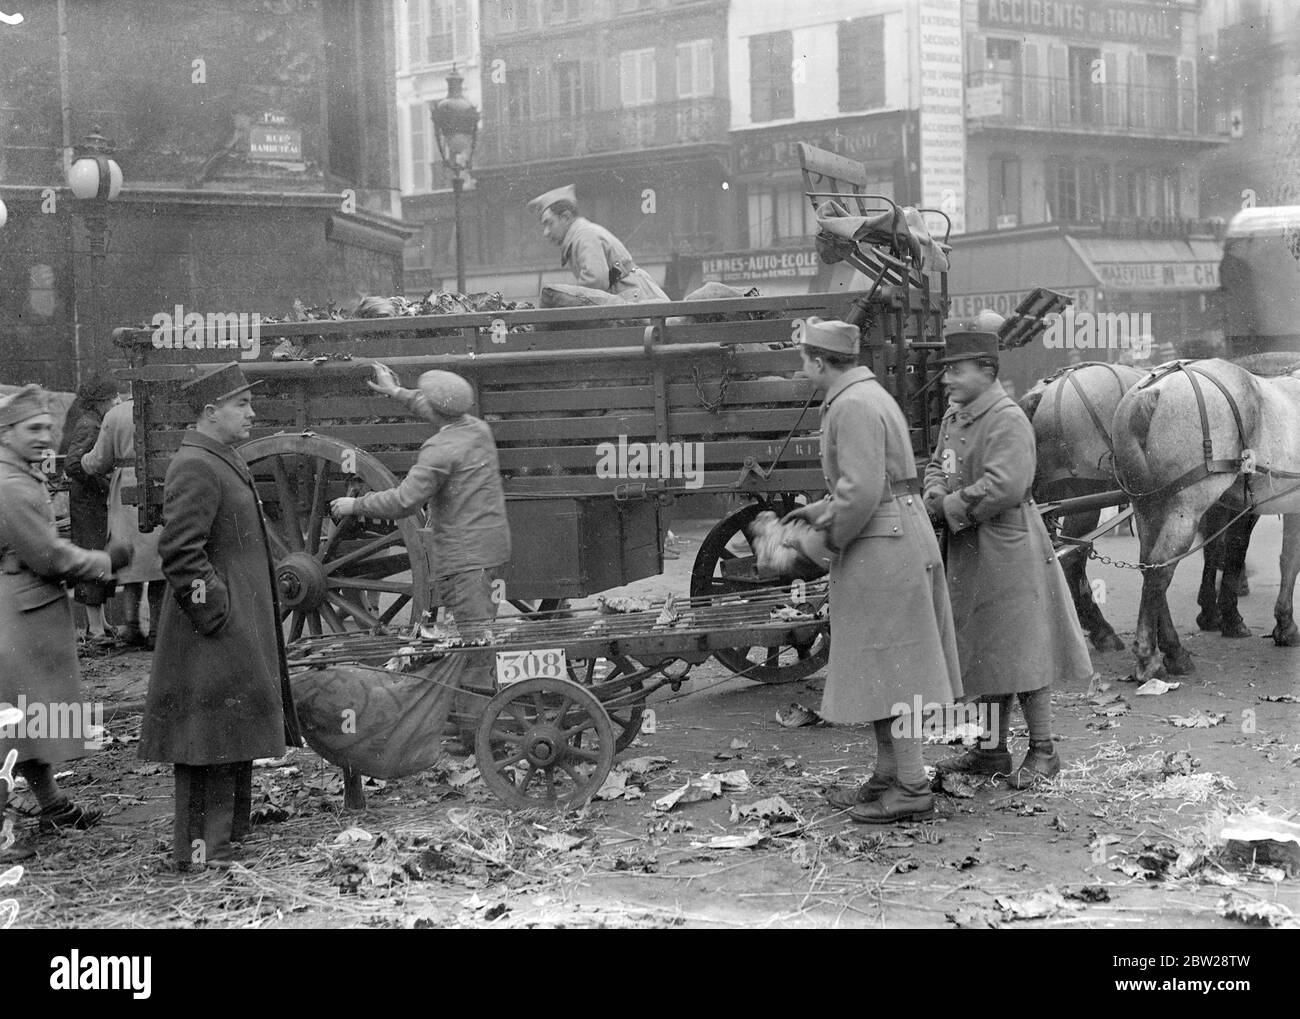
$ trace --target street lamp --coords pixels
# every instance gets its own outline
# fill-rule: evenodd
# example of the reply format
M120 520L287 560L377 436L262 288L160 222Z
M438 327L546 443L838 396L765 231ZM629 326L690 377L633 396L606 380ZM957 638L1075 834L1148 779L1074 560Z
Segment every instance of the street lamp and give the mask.
M94 309L91 326L92 363L98 363L100 356L100 331L103 312L100 290L103 257L106 251L108 239L107 203L119 195L123 182L121 167L110 157L115 150L95 125L78 148L77 157L68 169L68 184L78 203L77 207L86 225L90 251L91 287Z
M461 205L464 176L470 168L478 131L479 111L462 93L463 77L459 75L454 66L447 78L447 97L430 104L430 112L434 125L435 137L441 160L451 173L454 198L455 241L458 293L464 293L466 288L464 270Z

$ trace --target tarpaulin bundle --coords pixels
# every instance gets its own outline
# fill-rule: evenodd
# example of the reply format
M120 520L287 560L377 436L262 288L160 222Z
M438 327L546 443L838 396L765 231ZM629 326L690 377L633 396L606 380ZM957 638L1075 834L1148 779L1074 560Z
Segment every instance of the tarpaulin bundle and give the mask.
M343 665L297 672L290 678L301 728L309 746L325 760L371 777L393 779L420 772L432 767L442 756L441 742L459 683L472 656L453 654L408 673L362 665Z
M905 244L915 266L928 272L940 272L949 270L949 260L941 245L933 239L921 213L916 208L908 206L886 211L874 216L852 216L839 202L828 200L819 205L815 212L820 230L833 237L865 244L894 247L897 243Z

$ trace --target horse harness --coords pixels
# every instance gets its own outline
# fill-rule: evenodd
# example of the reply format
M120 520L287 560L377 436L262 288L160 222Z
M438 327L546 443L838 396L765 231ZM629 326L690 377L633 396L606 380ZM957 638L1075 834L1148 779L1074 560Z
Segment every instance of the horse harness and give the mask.
M1121 397L1126 391L1125 383L1113 365L1106 362L1082 362L1063 367L1043 380L1043 384L1049 384L1063 377L1069 381L1105 445L1113 466L1114 456L1113 440L1109 430L1103 422L1093 403L1074 375L1078 370L1089 367L1098 366L1108 369L1119 385ZM1058 422L1062 420L1062 400L1065 386L1057 386L1054 409ZM1098 468L1102 467L1099 461Z
M1136 388L1145 388L1176 372L1181 372L1187 377L1196 400L1202 432L1202 462L1174 480L1148 493L1132 492L1116 472L1117 481L1125 492L1133 497L1148 498L1158 495L1171 495L1214 474L1241 474L1243 500L1248 508L1253 507L1254 500L1249 488L1248 475L1261 474L1272 478L1300 479L1300 473L1287 472L1256 463L1253 452L1247 445L1242 417L1236 401L1226 386L1216 377L1190 360L1176 360L1154 368ZM1198 375L1207 379L1222 393L1232 413L1238 434L1241 453L1236 459L1215 459L1204 393L1197 379Z

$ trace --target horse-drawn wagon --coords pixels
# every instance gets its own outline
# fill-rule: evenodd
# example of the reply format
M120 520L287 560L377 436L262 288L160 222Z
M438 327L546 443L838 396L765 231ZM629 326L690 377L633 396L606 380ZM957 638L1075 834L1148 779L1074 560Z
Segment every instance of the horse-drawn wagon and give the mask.
M827 660L829 634L817 600L791 605L792 578L763 573L749 548L750 526L763 509L781 513L824 492L811 383L796 374L801 362L794 342L807 315L844 319L862 328L862 359L884 382L907 413L918 458L928 455L944 407L935 369L947 307L946 243L930 237L921 215L861 192L862 168L829 153L800 146L807 191L823 227L818 242L824 261L846 260L866 277L862 291L568 309L532 309L260 324L258 358L220 342L200 316L179 349L148 327L117 330L115 339L130 355L135 404L139 525L146 530L160 525L164 469L191 419L178 390L197 362L220 362L239 354L247 377L262 381L253 436L241 448L264 504L291 658L301 666L382 658L419 637L436 569L419 515L396 521L330 520L326 507L335 497L391 487L413 463L429 426L400 414L362 384L373 362L382 361L411 384L419 372L440 367L468 378L499 449L515 554L503 577L503 598L526 615L512 633L479 649L504 654L530 648L568 648L567 675L536 676L527 708L500 725L513 696L503 689L484 713L478 730L481 761L524 760L544 773L550 799L562 799L554 780L579 759L599 766L574 784L568 799L592 794L613 752L631 739L646 695L663 682L681 683L686 666L712 655L739 676L764 682L788 682L816 673ZM592 637L582 612L558 612L565 599L582 598L662 572L663 506L694 494L723 494L734 500L700 545L691 573L687 625L664 630L657 612L633 613L621 627ZM597 746L580 746L567 712L591 718ZM1031 330L1053 306L1049 296L1007 328ZM528 801L528 782L513 800Z

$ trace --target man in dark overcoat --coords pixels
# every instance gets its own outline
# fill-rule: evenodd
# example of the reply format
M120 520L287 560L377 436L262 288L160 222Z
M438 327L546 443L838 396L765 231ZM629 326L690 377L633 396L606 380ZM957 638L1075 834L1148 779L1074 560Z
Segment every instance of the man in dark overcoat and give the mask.
M1064 576L1031 495L1036 466L1035 436L1031 422L998 381L998 315L976 320L953 320L946 325L945 376L951 402L941 423L938 444L924 474L924 499L931 518L946 523L948 534L947 573L965 693L987 704L999 737L995 748L979 747L939 762L939 770L1008 775L1009 784L1019 789L1059 773L1060 762L1052 740L1050 688L1054 680L1073 681L1091 677L1091 663ZM1018 694L1029 730L1030 748L1020 767L1013 768L1007 742L1013 700Z
M0 728L0 820L9 794L10 773L24 777L41 807L39 827L46 830L89 827L103 815L99 808L73 804L55 783L55 764L86 756L91 733L63 731L64 722L78 718L84 731L86 713L74 710L82 705L73 617L65 583L86 581L104 583L130 558L129 545L111 544L108 550L87 550L59 537L45 477L36 465L50 453L53 420L48 410L48 393L31 384L0 400L0 707L21 708L23 721ZM32 855L30 848L0 845L0 863Z
M300 742L288 681L277 594L264 517L249 470L234 446L248 437L253 418L249 385L238 365L201 366L180 391L196 414L195 429L186 432L166 472L160 556L171 597L165 596L140 739L140 758L173 763L175 774L174 862L180 870L195 865L228 866L249 824L252 761L273 756Z

